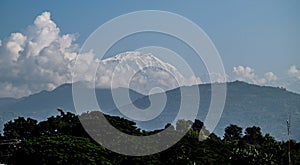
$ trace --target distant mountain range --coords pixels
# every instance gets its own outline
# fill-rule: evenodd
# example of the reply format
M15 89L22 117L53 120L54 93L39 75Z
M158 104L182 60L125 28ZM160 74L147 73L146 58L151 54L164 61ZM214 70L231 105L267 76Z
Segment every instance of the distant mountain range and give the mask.
M290 92L282 88L270 87L254 85L239 81L227 83L227 94L225 106L222 116L214 132L219 136L223 136L225 127L232 123L244 128L255 125L262 128L263 133L269 133L278 140L287 140L287 134L286 121L291 114L291 134L293 139L300 140L300 95L295 93ZM75 113L72 95L72 84L64 84L52 91L45 91L18 99L10 98L0 98L0 124L2 129L4 123L19 116L29 117L40 120L43 120L52 115L59 114L55 109L59 108L70 111ZM199 90L200 94L200 104L197 118L204 121L208 109L210 104L211 88L211 84L202 84L202 85L177 88L166 92L167 101L164 109L160 116L152 120L143 122L136 121L138 126L144 129L157 129L162 128L168 123L172 123L178 111L180 105L181 89L190 90ZM101 110L105 113L112 115L122 115L118 110L112 98L112 94L110 89L96 89L95 91ZM148 107L151 103L149 97L129 89L130 97L133 104L137 107L144 109ZM160 98L162 93L150 95L151 99ZM117 88L116 91L121 93L128 89L122 88ZM187 100L196 99L192 96L186 95ZM122 108L131 107L130 105L123 105Z

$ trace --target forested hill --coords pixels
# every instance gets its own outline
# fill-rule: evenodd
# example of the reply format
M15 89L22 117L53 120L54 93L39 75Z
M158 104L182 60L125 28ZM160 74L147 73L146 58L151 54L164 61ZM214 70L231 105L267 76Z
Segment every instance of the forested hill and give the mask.
M286 120L288 119L288 115L291 115L291 137L299 141L300 139L300 127L296 127L300 124L300 95L295 93L290 92L282 88L260 86L238 81L227 83L227 94L225 107L220 121L214 132L219 136L223 135L225 127L231 124L236 124L242 127L247 127L255 125L261 127L263 133L269 133L278 140L286 140L287 136ZM71 84L65 84L52 91L43 91L39 93L18 99L6 98L0 99L0 123L2 128L4 123L19 116L31 117L39 120L43 120L52 115L56 114L55 108L61 108L67 111L75 112L72 97L72 88ZM180 87L166 92L168 98L168 102L163 112L158 119L151 122L137 122L138 126L144 129L160 129L164 127L166 123L171 123L177 113L178 103L180 100ZM96 94L103 112L113 115L119 114L117 109L112 99L111 90L105 89L97 89ZM210 101L210 94L211 84L198 85L201 97L199 110L198 119L204 121ZM141 107L149 105L149 98L130 89L130 96L135 105ZM183 87L193 91L195 86ZM116 89L120 92L127 90L123 88Z
M287 140L287 127L286 122L290 114L291 118L291 130L292 138L295 139L300 140L300 127L297 126L300 124L300 95L288 91L283 88L278 88L254 85L239 81L234 81L236 82L227 83L227 93L225 105L221 118L217 126L213 132L220 136L224 133L225 127L231 124L236 124L245 127L256 125L262 128L263 133L269 133L278 140ZM181 94L179 88L165 92L168 99L163 111L158 118L145 122L136 121L139 127L149 130L163 128L166 123L171 123L174 119L179 111ZM186 91L190 91L199 90L200 96L200 105L197 118L204 122L210 105L211 97L211 84L204 84L204 85L184 87ZM149 107L149 97L144 97L136 100L133 104L143 109ZM187 94L183 96L187 100L194 100L193 96ZM118 108L110 112L112 114L122 115L118 112ZM192 105L185 105L186 111L193 108ZM151 96L154 101L155 97L160 98L159 94ZM122 108L130 107L132 106L125 106ZM215 84L219 86L223 84Z

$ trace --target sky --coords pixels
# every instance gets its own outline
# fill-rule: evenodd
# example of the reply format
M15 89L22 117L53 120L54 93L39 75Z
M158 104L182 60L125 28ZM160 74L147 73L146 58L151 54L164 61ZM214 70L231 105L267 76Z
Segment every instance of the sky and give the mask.
M72 59L77 55L80 48L91 33L104 23L118 16L131 12L143 10L160 10L172 12L183 16L192 21L202 28L210 38L220 54L229 81L240 80L261 85L268 85L284 87L294 92L300 93L300 2L296 0L286 1L269 0L239 1L235 0L227 1L190 1L186 2L178 1L142 1L138 0L126 1L93 1L85 2L76 0L54 1L38 1L28 0L24 1L4 0L0 2L0 38L1 42L0 51L0 86L1 92L0 97L19 97L34 93L44 89L50 90L65 82L69 82L72 77L70 72L73 63ZM196 65L199 63L190 59L191 65ZM42 29L48 30L43 34L37 32ZM132 41L130 48L139 44ZM183 54L183 58L189 58Z

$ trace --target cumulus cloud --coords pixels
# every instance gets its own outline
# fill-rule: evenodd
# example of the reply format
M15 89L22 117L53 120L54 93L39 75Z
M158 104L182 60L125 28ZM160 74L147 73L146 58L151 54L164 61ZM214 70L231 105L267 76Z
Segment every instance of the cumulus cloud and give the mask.
M210 74L205 74L201 75L201 79L202 83L223 83L227 82L231 80L230 76L225 73L226 74L214 73L208 73Z
M293 65L291 66L290 67L288 71L289 75L291 75L291 76L296 78L300 80L300 70L295 67L297 66Z
M238 66L233 68L233 73L237 76L235 77L239 80L246 81L253 81L255 77L254 71L255 70L249 67L239 66Z
M278 79L276 75L272 72L267 72L266 74L265 72L265 77L268 82L272 81L276 81Z
M60 30L51 19L51 15L49 12L45 12L36 18L33 25L31 25L21 33L19 32L13 33L7 38L2 41L0 47L0 76L1 74L0 84L1 92L0 97L20 97L43 90L50 90L63 83L70 82L71 80L71 69L79 50L79 46L72 42L76 39L74 34L60 34Z
M123 60L119 65L109 64L109 60L98 60L92 50L79 54L80 46L74 43L77 37L73 34L62 34L59 28L51 18L50 12L45 12L35 18L33 25L28 26L23 32L15 32L5 39L0 41L0 88L1 90L0 97L21 97L44 90L51 90L64 83L70 83L72 79L91 82L96 80L96 87L111 87L112 81L114 82L114 87L128 87L128 84L145 93L145 86L149 87L151 83L165 87L168 89L183 85L190 85L202 83L198 77L185 77L177 71L175 67L169 64L163 62L158 59L153 59L152 55L143 55L137 52L131 52L131 56L119 55L117 60ZM153 66L164 70L146 69L142 68L146 66ZM131 80L127 77L132 73L137 73ZM78 67L74 70L75 61ZM97 72L96 79L94 73L97 68ZM118 75L113 79L112 75ZM110 61L114 61L112 57ZM171 78L175 76L177 79Z
M300 80L300 71L295 65L291 65L288 71L289 76L281 77L276 76L273 72L268 72L266 73L262 76L258 76L253 68L249 67L242 66L238 66L233 68L233 80L238 80L247 82L260 85L265 85L285 88L290 91L297 92L295 93L300 93Z
M238 80L252 83L257 84L263 85L267 84L271 84L275 81L277 80L277 76L272 72L269 72L265 73L263 77L260 77L255 74L255 70L253 68L246 66L247 67L241 66L236 66L238 67L233 67L233 69L234 79Z

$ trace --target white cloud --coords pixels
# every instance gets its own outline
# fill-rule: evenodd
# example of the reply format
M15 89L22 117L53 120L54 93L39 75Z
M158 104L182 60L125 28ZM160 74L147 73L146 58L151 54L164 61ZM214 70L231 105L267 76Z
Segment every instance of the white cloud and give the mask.
M255 70L249 67L239 66L238 67L234 67L233 69L233 73L235 74L237 79L243 81L253 81L255 76L254 71Z
M247 67L241 66L236 66L238 67L233 67L233 69L234 79L251 83L263 85L268 85L272 84L278 79L276 75L272 72L268 72L264 74L264 77L260 77L255 74L255 70L253 68L246 66Z
M51 19L50 16L51 16L49 12L44 12L34 20L34 25L29 28L27 32L29 37L28 38L28 45L26 55L27 57L32 56L38 56L41 51L45 48L49 46L52 46L53 42L58 43L60 48L65 48L63 43L58 41L63 40L67 42L69 41L69 38L67 38L59 36L60 30L56 25Z
M1 96L6 96L4 97L13 96L22 96L31 94L31 92L26 85L15 86L11 83L4 82L0 82ZM11 94L13 93L14 95Z
M152 60L152 55L145 55L141 58L142 54L138 52L130 52L134 55L128 56L119 56L120 60L125 60L119 66L107 64L108 60L102 60L95 59L95 55L92 50L83 54L79 54L80 49L79 45L73 43L77 37L73 34L61 34L60 30L52 19L50 12L44 12L35 19L34 23L22 32L12 33L7 39L1 40L0 51L0 88L1 90L0 97L22 97L43 90L51 90L64 83L70 83L74 77L80 77L80 80L89 81L94 81L94 70L98 69L96 80L97 87L110 87L113 80L114 87L126 87L130 84L141 92L147 92L150 83L158 85L164 86L168 89L183 85L189 85L202 83L200 79L196 77L185 77L177 71L175 67L169 64L163 62L158 59ZM130 74L141 70L146 66L154 66L158 68L162 68L166 71L152 70L147 70L145 75L137 75L129 81L128 77ZM73 71L76 58L81 60L76 61L77 67L74 73ZM111 79L113 74L118 75L115 79ZM135 79L138 83L134 85ZM176 81L173 76L177 78ZM141 71L139 74L143 74Z
M295 67L297 66L293 65L289 68L288 72L291 76L295 77L300 80L300 70Z
M276 75L272 72L267 72L266 74L265 72L265 77L267 81L276 81L278 79Z
M278 87L282 87L294 92L300 93L300 87L299 89L300 79L300 70L296 68L295 64L289 68L288 73L291 76L283 78L279 78L272 72L268 72L263 75L265 76L259 77L255 72L253 68L241 66L235 67L233 69L234 77L234 79L243 81L255 84L273 86Z
M8 41L5 45L6 46L7 54L3 54L6 55L5 62L8 62L17 61L21 52L24 51L24 45L27 37L20 33L12 33Z
M0 47L0 73L1 77L0 82L0 86L1 92L0 97L20 97L43 90L50 90L63 83L70 82L71 80L71 70L74 62L79 50L79 46L72 43L75 39L75 35L69 34L61 35L60 30L52 20L49 12L44 12L34 20L34 24L29 26L22 32L13 33L6 39L2 40L2 43Z

